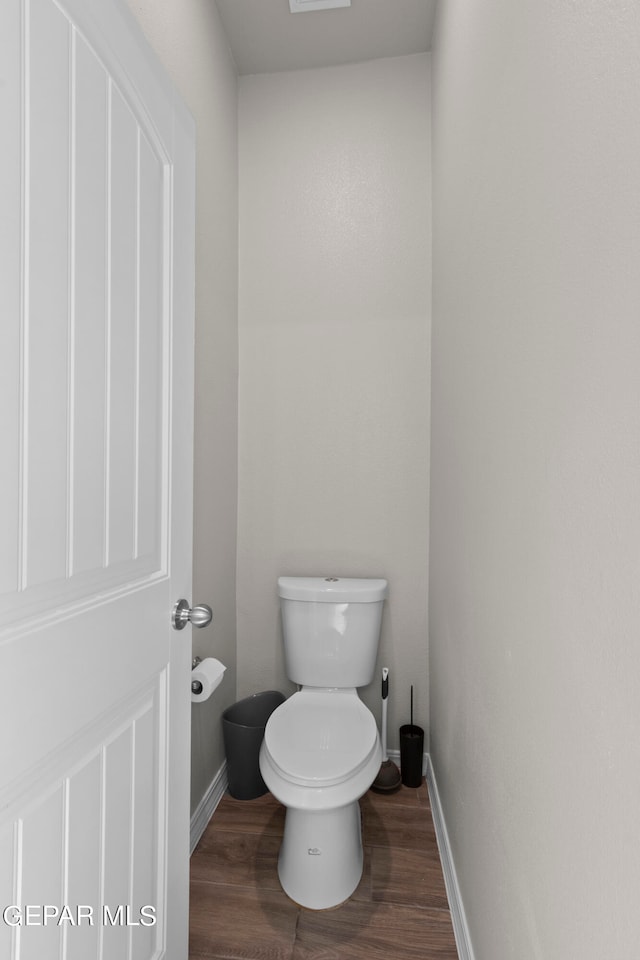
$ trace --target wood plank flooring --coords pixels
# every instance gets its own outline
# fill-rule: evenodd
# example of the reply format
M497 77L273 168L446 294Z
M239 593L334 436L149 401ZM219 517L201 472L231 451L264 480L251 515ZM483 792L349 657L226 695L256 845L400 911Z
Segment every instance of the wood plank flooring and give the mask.
M404 787L390 795L368 792L361 800L365 862L362 880L348 903L329 911L311 911L298 907L281 890L277 875L277 860L286 810L269 794L252 801L238 801L225 794L193 854L191 864L190 960L396 960L458 960L425 781L416 789Z

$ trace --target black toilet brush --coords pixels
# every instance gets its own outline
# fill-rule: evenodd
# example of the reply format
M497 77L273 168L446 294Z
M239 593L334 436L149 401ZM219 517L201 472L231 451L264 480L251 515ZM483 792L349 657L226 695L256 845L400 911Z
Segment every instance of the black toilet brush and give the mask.
M388 758L387 751L387 703L389 687L388 668L384 667L382 671L382 708L381 729L382 751L382 763L378 774L371 787L373 791L384 793L391 792L399 788L401 784L401 777L400 772L396 764Z

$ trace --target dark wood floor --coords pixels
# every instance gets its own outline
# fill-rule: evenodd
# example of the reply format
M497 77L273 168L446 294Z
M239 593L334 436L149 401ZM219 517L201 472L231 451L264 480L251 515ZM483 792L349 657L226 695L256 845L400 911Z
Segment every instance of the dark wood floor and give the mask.
M368 792L361 800L365 862L362 881L348 902L330 911L312 911L299 908L281 890L277 876L277 857L284 824L284 808L268 794L254 801L238 801L225 794L191 858L190 960L348 960L458 960L427 791L425 783L418 789L404 787L390 796Z

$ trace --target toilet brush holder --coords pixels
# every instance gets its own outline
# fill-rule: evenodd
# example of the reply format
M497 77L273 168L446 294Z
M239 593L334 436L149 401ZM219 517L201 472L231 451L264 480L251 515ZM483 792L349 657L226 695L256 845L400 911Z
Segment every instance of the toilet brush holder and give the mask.
M424 737L424 730L413 723L413 685L411 685L410 712L411 723L400 726L400 739L401 779L403 785L411 787L420 787L422 780L422 768Z
M424 742L424 730L419 726L412 724L405 724L400 727L400 763L402 784L409 787L419 787L422 782L423 748Z

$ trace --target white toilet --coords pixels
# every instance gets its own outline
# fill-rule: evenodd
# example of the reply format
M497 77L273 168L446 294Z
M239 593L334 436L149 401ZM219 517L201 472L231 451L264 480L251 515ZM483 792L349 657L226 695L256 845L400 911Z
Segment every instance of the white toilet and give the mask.
M276 709L267 722L260 757L260 771L269 790L287 809L278 867L281 885L290 898L300 905L312 909L326 909L342 903L354 892L361 878L363 865L359 799L368 789L379 772L382 756L375 718L359 698L356 688L370 683L374 675L384 599L387 591L386 579L355 579L282 577L278 579L287 676L302 688Z

